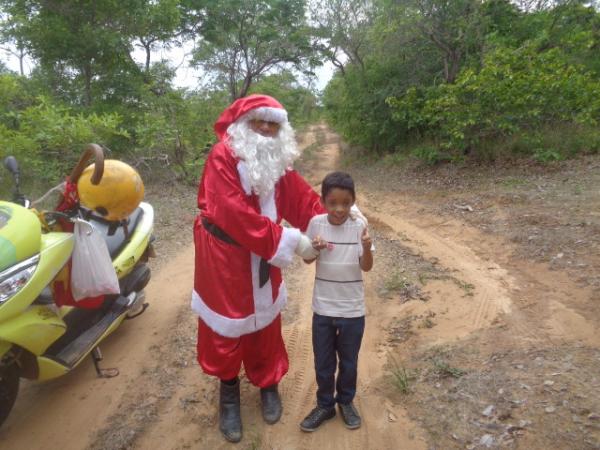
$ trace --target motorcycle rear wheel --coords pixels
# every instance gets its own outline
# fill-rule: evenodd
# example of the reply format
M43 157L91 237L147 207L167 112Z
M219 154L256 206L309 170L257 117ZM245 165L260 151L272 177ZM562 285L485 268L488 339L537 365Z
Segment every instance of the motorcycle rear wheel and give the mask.
M18 367L15 363L6 367L0 368L0 426L2 425L8 416L16 400L19 387L19 380L20 382Z

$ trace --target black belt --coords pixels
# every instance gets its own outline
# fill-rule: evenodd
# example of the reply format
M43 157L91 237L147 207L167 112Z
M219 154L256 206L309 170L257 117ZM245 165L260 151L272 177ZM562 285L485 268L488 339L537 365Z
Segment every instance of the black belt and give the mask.
M229 244L236 246L241 246L237 242L221 229L217 226L209 221L204 217L202 217L202 223L205 229L211 234L217 238ZM262 288L266 284L269 279L270 273L270 264L263 258L261 258L259 269L259 287Z
M205 229L211 234L221 240L225 242L239 247L240 246L237 242L221 229L217 226L209 221L204 217L202 217L202 223Z

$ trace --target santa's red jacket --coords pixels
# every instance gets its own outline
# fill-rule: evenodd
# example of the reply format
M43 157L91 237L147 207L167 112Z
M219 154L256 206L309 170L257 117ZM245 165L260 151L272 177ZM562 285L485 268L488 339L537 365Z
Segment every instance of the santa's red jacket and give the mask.
M195 274L192 308L210 328L220 335L228 337L236 337L262 329L271 323L277 316L286 302L286 292L280 269L291 263L301 232L305 230L311 217L324 211L318 195L296 171L288 170L279 180L270 195L258 196L251 192L245 165L223 141L213 147L206 161L198 193L198 206L200 210L194 225L195 251ZM269 281L261 287L259 281L259 268L262 258L271 263ZM202 222L214 225L237 244L230 243L206 229ZM283 218L292 226L287 228L281 225Z

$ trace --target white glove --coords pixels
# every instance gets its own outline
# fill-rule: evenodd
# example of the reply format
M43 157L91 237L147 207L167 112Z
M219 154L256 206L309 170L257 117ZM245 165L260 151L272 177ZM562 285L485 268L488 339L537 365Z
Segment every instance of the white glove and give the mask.
M319 255L319 251L313 248L311 240L305 235L301 233L301 237L295 250L295 253L302 258L306 260L313 260Z

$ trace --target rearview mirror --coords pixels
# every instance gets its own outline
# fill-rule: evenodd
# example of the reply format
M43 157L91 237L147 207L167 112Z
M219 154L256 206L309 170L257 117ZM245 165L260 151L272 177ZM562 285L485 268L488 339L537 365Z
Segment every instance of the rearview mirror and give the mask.
M19 166L17 161L15 157L13 156L7 156L4 160L4 165L9 172L11 172L14 176L18 176L19 174Z

